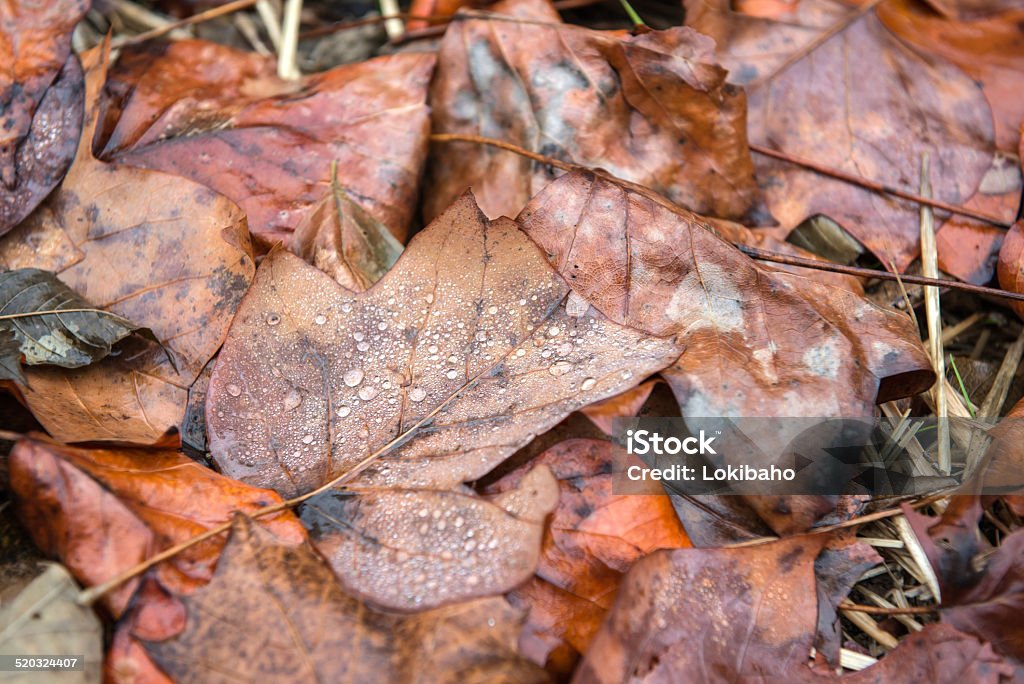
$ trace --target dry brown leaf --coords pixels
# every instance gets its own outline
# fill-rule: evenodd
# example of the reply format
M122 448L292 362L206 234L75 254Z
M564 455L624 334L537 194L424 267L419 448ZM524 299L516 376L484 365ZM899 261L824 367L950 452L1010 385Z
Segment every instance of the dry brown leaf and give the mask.
M487 488L488 492L502 492L518 486L539 466L550 467L558 481L558 505L548 525L537 575L527 584L510 592L511 603L529 609L529 616L519 642L526 656L556 673L566 674L581 654L585 653L614 599L622 576L636 560L655 550L691 546L667 495L616 495L612 489L612 455L620 448L607 441L575 439L560 443Z
M372 604L395 610L422 610L479 597L501 594L522 583L533 574L539 557L544 518L558 503L558 485L546 466L532 470L514 490L507 491L490 502L470 493L431 490L377 489L325 493L303 505L300 513L303 524L310 530L311 542L325 556L347 592Z
M521 9L516 2L516 14L544 17L546 21L465 18L450 25L441 44L437 73L431 87L432 129L435 133L471 134L500 139L559 160L605 169L619 177L650 187L688 208L711 215L756 223L768 221L746 142L746 105L743 92L725 83L725 73L712 57L713 44L704 36L682 27L630 37L558 24L558 16L549 6ZM464 143L443 143L434 150L424 213L429 218L437 215L470 186L487 216L513 216L554 177L554 170L507 151Z
M71 32L90 4L85 0L53 0L46 2L23 0L4 0L0 5L0 62L5 66L0 72L0 236L12 229L38 205L60 181L75 155L82 124L83 102L82 72L77 57L71 53Z
M399 448L375 461L358 482L410 489L446 489L482 476L524 444L578 408L631 387L678 355L675 343L613 323L574 296L534 243L509 218L488 222L468 194L416 236L393 269L366 293L354 294L288 252L277 250L264 259L213 370L207 403L211 455L225 473L251 483L271 487L289 496L308 491L343 473L406 432Z
M91 586L105 581L162 550L227 521L236 509L250 513L281 502L275 493L249 487L204 468L179 453L170 451L80 449L59 445L42 438L27 438L17 443L9 458L11 488L15 496L19 516L37 545L49 555L60 558L82 584ZM158 576L163 584L181 592L193 589L209 580L224 542L222 538L212 538L182 553L160 566ZM294 545L305 538L305 530L290 511L261 518L261 523L281 539ZM138 582L132 580L105 596L105 605L115 617L122 612Z
M105 125L110 134L100 157L179 175L200 182L234 200L246 213L251 231L266 242L289 239L290 234L329 192L331 162L337 162L339 181L349 195L404 243L418 194L418 181L427 151L429 125L426 89L434 64L433 54L405 53L340 67L307 77L297 85L276 78L273 59L201 41L179 41L168 44L150 44L128 49L111 72L108 93L112 94Z
M482 599L406 617L374 612L343 592L323 560L305 546L288 547L244 517L238 516L211 583L182 600L188 611L185 632L173 639L145 643L150 654L176 682L286 681L290 682L373 681L468 684L490 682L526 683L545 681L542 671L516 654L515 643L520 617L502 598Z
M98 94L104 79L106 59L101 48L86 55L88 119L76 159L59 189L16 229L0 239L0 266L11 268L33 267L56 272L62 281L92 303L152 330L173 354L173 362L158 344L126 351L121 357L76 370L42 369L27 371L28 384L20 388L29 407L51 435L64 441L110 441L154 444L182 422L188 387L221 344L234 311L251 281L254 270L244 216L232 202L202 186L171 175L107 164L94 159L89 147L95 124Z
M915 191L921 186L921 156L928 153L932 197L960 205L976 193L993 160L995 145L991 112L978 86L955 66L908 47L890 33L872 12L860 17L821 44L813 44L832 27L851 20L857 7L826 0L803 0L786 6L785 14L769 17L748 15L730 9L728 0L687 0L686 24L713 37L731 82L747 85L750 99L749 131L750 141L890 186ZM773 214L790 229L816 213L829 216L864 244L887 266L891 261L903 271L919 252L919 206L871 192L854 185L820 175L799 166L762 156L755 156L758 176ZM1007 196L999 214L1009 217L1016 206L1016 199Z
M1024 293L1024 221L1017 221L1005 235L999 254L997 273L1000 286L1009 291L1019 293ZM1024 302L1014 301L1008 303L1020 317L1024 318Z
M636 416L638 412L648 399L658 383L658 379L643 383L618 395L599 401L582 408L581 412L605 433L611 435L614 428L613 422L617 418Z

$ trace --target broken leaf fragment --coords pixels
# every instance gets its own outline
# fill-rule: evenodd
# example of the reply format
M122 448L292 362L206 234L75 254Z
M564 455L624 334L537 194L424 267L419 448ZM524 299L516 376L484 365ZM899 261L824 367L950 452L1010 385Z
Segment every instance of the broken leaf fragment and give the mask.
M0 344L0 379L13 379L26 383L19 364L19 356L23 356L27 365L46 364L72 368L88 365L109 356L113 345L133 333L138 333L158 343L152 331L136 326L121 316L97 309L63 283L52 273L37 269L21 269L0 273L0 335L14 336L18 346L5 352L4 345ZM6 369L16 371L12 375Z

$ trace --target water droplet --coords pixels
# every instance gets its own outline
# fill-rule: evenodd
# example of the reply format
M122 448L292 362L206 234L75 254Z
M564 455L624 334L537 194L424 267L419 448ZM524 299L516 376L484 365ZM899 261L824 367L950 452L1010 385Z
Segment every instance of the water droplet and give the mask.
M567 315L574 318L579 318L585 315L589 307L589 303L580 295L576 291L571 291L566 301L565 308Z
M241 392L241 388L237 385L233 384L229 384L226 388L228 394L234 397L240 396Z
M347 313L351 312L352 308L351 304L346 303L341 306L341 310L345 313Z
M452 369L446 372L446 377L449 379L453 380L457 378L458 377L458 373L456 370Z
M462 527L464 523L464 518L460 517L456 517L456 518L453 522L453 526L456 528L460 528Z
M409 392L409 397L411 401L415 402L419 402L426 398L426 391L419 387L413 387Z
M274 326L280 323L281 318L278 314L271 312L266 315L266 323L269 325Z
M356 342L360 342L364 340L365 338L365 334L361 332L357 331L357 332L353 333L352 337Z
M342 405L337 408L336 412L337 416L343 418L349 415L351 411L350 407Z
M350 387L354 387L360 384L364 377L364 372L360 369L351 369L343 375L343 381L346 386Z
M364 341L357 343L356 347L358 351L363 352L367 351L370 347L370 343Z
M487 336L486 332L482 331L476 332L475 339L478 341L482 342L487 340Z
M310 444L314 441L314 437L312 434L308 434L304 436L303 437L301 441L305 444Z
M434 297L433 293L428 293L425 298L425 301L429 304L433 303L434 299Z
M557 377L568 373L572 368L572 364L567 362L558 362L550 366L548 370L550 374Z
M453 364L458 362L458 357L455 355L451 355L447 358L448 362Z
M417 515L422 518L426 518L430 515L430 511L426 508L422 508L417 511Z
M438 351L438 347L435 345L430 345L427 350L429 354L436 354Z
M293 410L299 406L302 401L302 397L298 390L292 389L284 399L284 408L287 412Z
M488 309L488 313L492 315L497 314L498 310L497 306L491 305Z
M547 331L547 335L550 337L556 337L560 332L559 326L551 326Z
M378 393L378 389L368 385L361 388L358 392L359 398L365 401L369 401L373 399Z
M378 323L377 328L378 330L383 331L387 329L388 325L387 323L382 321L383 322Z
M317 314L314 319L314 323L318 325L322 325L326 323L327 319L326 315L321 314Z
M480 582L480 578L476 575L471 575L466 578L466 584L471 587L478 585Z
M585 391L592 389L596 385L597 381L593 377L589 377L584 379L581 385L581 389Z

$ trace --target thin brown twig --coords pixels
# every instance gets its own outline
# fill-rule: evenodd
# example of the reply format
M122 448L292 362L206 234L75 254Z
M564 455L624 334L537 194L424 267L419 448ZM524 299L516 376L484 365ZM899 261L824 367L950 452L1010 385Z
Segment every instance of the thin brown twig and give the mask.
M759 260L812 269L839 273L861 277L895 281L905 283L942 287L1019 301L1024 301L1024 293L1016 293L948 279L928 278L922 276L906 275L879 270L838 264L831 262L770 252L738 243L733 243L736 248L748 255ZM487 145L515 153L535 161L566 171L585 171L637 192L669 209L678 213L685 211L651 189L617 177L604 171L544 156L508 142L469 134L431 134L431 140L437 142L467 142Z
M885 607L864 605L844 602L839 605L839 609L863 613L879 615L897 615L920 614L933 614L939 612L941 606L929 606Z
M817 173L835 178L861 187L874 192L886 194L919 204L981 221L1004 228L1009 228L1011 224L995 216L961 206L950 204L934 198L929 198L888 185L867 179L823 165L817 162L759 145L750 142L749 148L756 153L807 168Z
M177 21L173 21L163 26L132 36L121 38L113 42L112 49L140 43L150 39L162 36L176 29L211 20L255 5L258 0L234 0L234 1L196 14Z

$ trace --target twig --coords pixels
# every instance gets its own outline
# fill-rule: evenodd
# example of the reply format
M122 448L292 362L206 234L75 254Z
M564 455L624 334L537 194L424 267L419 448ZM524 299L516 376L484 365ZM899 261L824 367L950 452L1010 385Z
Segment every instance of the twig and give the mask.
M944 345L948 344L958 337L984 318L984 314L980 312L975 312L966 318L951 326L944 328L942 335L942 341Z
M137 35L119 39L113 42L111 48L115 49L144 42L150 39L162 36L176 29L211 20L224 15L247 8L255 4L257 0L237 0L225 4L165 25Z
M924 298L929 350L933 366L938 379L931 391L936 406L937 424L937 446L938 466L941 473L947 475L951 472L951 461L949 427L949 403L945 377L945 359L942 341L942 330L940 296L940 288L929 285L924 292ZM920 238L922 269L923 276L938 280L937 250L935 238L933 214L932 208L922 204L920 208ZM924 153L921 160L921 196L928 198L931 193L929 175L928 154Z
M258 14L263 22L264 26L275 52L280 50L282 37L280 21L275 9L268 0L257 0L255 7Z
M841 171L804 158L799 157L766 147L751 143L748 147L756 153L807 168L818 173L850 183L878 193L887 194L922 205L982 221L1004 228L1009 228L1011 224L999 218L968 208L947 203L933 198L929 198Z
M939 612L939 606L912 606L902 607L896 606L892 607L870 606L845 602L839 605L841 609L854 612L878 615L894 615L933 614Z
M286 0L282 30L282 36L278 54L277 72L279 77L285 80L298 80L301 76L297 64L298 37L302 5L302 0Z
M127 319L114 313L100 309L90 308L74 308L70 309L48 310L7 314L0 315L0 321L25 318L48 315L57 315L75 313L91 313L100 314L114 318L119 319L130 326L134 327L133 323Z
M390 18L384 22L385 33L390 41L394 41L399 39L405 34L405 26L402 19L398 18ZM381 10L381 14L386 16L398 14L401 11L397 0L379 0Z

